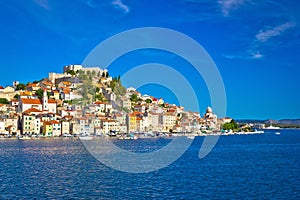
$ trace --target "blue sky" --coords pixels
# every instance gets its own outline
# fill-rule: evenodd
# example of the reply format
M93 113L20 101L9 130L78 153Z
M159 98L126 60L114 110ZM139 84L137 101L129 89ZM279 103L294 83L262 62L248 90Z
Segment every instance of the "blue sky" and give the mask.
M214 60L222 76L225 86L227 98L227 115L234 118L251 119L265 119L300 118L300 86L299 82L300 68L300 16L299 12L300 2L279 0L280 1L228 0L213 1L209 0L166 0L162 1L138 0L76 0L72 1L60 0L1 0L0 4L1 26L0 36L1 40L0 50L1 64L0 85L10 85L14 79L25 83L47 77L49 72L61 72L64 65L82 63L88 53L102 41L118 33L129 29L141 27L162 27L171 29L184 33L202 45ZM200 100L200 113L202 114L210 103L209 93L201 77L182 59L164 52L145 50L123 56L116 60L109 69L112 76L123 75L128 70L137 65L152 62L162 63L173 67L179 71L190 81ZM164 97L167 101L177 103L176 98L168 89L152 85L146 85L139 89L144 93L152 94L158 97ZM192 102L191 105L182 105L191 110L195 108Z

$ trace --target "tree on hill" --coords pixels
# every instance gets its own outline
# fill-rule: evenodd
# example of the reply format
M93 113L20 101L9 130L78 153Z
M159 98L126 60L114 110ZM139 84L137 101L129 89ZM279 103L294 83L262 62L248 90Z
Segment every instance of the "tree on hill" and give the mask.
M71 75L74 76L76 75L76 72L74 70L70 70L70 69L66 71L66 73Z
M232 119L231 122L228 122L222 125L222 129L225 130L234 130L238 129L238 124L234 121L236 120Z
M130 98L131 101L133 102L137 102L139 99L137 95L136 94L132 94Z
M14 97L15 99L19 99L20 95L19 94L15 94Z
M16 86L16 90L25 90L26 88L26 84L22 83L20 83Z
M120 76L116 77L118 78L113 78L111 82L110 83L110 87L114 93L118 96L122 96L126 93L126 89L122 84L120 78Z
M150 104L151 102L152 104L152 100L150 99L146 99L146 103Z
M42 99L43 95L43 90L42 89L38 89L35 93L38 97L40 99Z
M43 98L43 91L44 93L43 89L39 88L41 89L39 89L35 92L35 96L36 94L40 100L41 99ZM48 99L50 96L50 92L47 92Z
M101 93L95 95L95 100L98 100L102 102L105 101L104 95Z
M0 98L0 104L9 104L9 101L5 98Z

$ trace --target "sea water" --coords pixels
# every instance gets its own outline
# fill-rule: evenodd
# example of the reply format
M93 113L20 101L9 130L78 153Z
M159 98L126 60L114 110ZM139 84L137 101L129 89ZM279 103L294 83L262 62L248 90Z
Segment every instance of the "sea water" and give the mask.
M281 134L276 136L275 131L268 131L264 134L252 135L241 135L221 136L217 144L205 158L199 159L198 154L204 137L196 137L188 150L184 155L172 164L162 169L149 173L136 174L117 171L104 165L93 157L85 148L79 139L73 138L42 139L36 140L0 140L0 199L150 199L279 199L300 199L300 130L285 129L287 130L280 130ZM171 141L167 138L155 138L151 139L127 140L114 140L115 144L122 148L132 151L143 153L160 149Z

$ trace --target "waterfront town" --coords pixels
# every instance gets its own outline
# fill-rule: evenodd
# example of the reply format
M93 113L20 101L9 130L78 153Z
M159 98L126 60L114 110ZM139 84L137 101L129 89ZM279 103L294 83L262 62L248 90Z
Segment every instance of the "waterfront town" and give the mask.
M98 67L86 68L80 65L69 65L63 67L63 73L55 73L51 72L47 78L29 83L25 84L14 81L11 86L0 86L0 137L58 137L63 136L67 137L76 136L119 136L132 133L147 134L151 135L160 134L192 133L196 134L209 133L220 131L222 124L231 122L232 118L218 118L209 106L202 117L198 112L185 111L184 107L165 102L163 98L157 98L146 94L142 94L134 88L124 88L121 83L120 77L113 78L109 75L107 70L103 70Z

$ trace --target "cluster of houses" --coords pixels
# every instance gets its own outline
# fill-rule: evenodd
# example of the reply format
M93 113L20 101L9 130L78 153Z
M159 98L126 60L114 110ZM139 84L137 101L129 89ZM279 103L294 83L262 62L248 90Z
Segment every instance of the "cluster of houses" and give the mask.
M64 73L60 74L54 73L49 73L49 77L34 83L28 83L25 89L21 90L16 89L19 83L15 81L12 86L4 88L0 86L0 98L8 100L9 104L0 104L0 134L21 135L40 135L52 137L57 137L65 134L106 135L121 133L137 132L141 133L150 132L193 132L215 130L219 129L220 125L231 120L230 118L218 119L209 106L202 118L198 112L185 111L183 107L166 103L161 97L160 99L147 95L143 95L133 88L128 88L125 95L119 97L113 93L108 83L112 81L112 77L107 76L107 70L103 70L99 68L85 68L80 65L70 65L64 67ZM87 105L73 104L71 101L82 98L78 90L83 82L77 77L68 73L70 71L92 72L99 75L99 90L105 98L105 101L94 101ZM43 91L42 99L38 97L37 91ZM133 94L137 100L132 101Z

